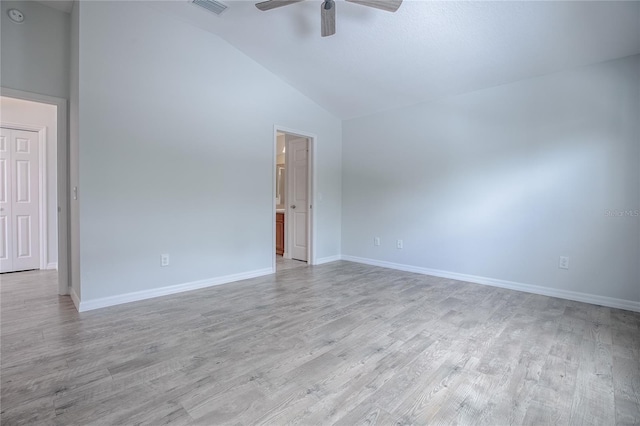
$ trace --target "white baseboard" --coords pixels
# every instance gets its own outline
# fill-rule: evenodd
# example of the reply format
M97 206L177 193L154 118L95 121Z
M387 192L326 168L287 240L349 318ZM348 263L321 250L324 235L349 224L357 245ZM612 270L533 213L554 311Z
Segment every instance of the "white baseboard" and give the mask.
M582 302L603 306L627 310L636 312L640 312L640 302L626 300L585 293L563 290L509 281L470 275L446 271L431 269L408 265L352 256L342 255L342 260L382 267L392 269L439 277L515 290L547 296Z
M74 304L77 310L80 312L80 299L75 291L75 289L71 288L69 289L69 293Z
M480 284L571 300L609 307L623 309L640 313L640 302L631 301L584 293L557 289L503 280L432 269L346 255L336 255L327 257L316 259L316 265L342 260L392 269ZM77 309L81 312L137 301L234 282L276 273L272 268L266 268L260 270L197 281L159 288L85 301L81 301L73 288L70 289L70 295Z
M47 270L57 270L58 268L58 263L56 262L49 262L46 267Z
M83 312L96 309L142 300L198 289L254 278L275 273L272 267L258 270L191 282L169 286L118 295L90 300L75 302L79 312ZM74 293L72 289L72 298L74 297Z
M336 256L332 256L321 258L317 258L315 261L314 265L319 265L336 261L342 260L342 256L340 255L334 255Z

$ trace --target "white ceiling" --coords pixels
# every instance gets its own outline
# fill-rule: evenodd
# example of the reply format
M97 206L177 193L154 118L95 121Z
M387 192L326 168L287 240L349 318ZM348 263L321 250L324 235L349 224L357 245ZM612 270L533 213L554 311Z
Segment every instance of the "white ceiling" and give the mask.
M160 6L220 36L338 117L345 119L426 101L445 96L503 84L569 68L640 53L640 2L598 2L588 1L554 2L485 1L461 2L405 1L395 14L337 0L337 35L325 38L320 37L320 1L308 1L265 12L258 11L251 1L225 1L230 7L219 17L187 2L162 2Z
M640 1L607 2L587 1L497 1L445 2L406 0L395 14L337 0L337 35L325 38L320 37L320 1L310 0L266 12L259 11L252 1L223 0L229 7L220 17L194 5L188 0L151 2L154 6L220 36L338 117L346 119L430 100L441 97L499 85L570 68L640 53Z

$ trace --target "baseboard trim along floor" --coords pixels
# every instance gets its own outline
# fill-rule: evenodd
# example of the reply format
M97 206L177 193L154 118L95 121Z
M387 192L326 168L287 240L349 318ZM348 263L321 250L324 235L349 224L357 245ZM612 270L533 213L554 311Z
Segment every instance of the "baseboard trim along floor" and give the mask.
M347 255L337 255L315 260L317 265L324 264L340 260L403 271L485 285L575 301L613 308L623 309L640 313L640 302L631 301L586 293L564 290L510 281L427 268ZM82 312L142 300L239 281L271 274L276 272L271 268L266 268L258 270L201 280L153 289L85 301L80 299L76 293L72 291L71 296L79 312Z
M258 270L201 280L164 287L128 293L125 294L89 300L81 300L74 291L72 294L72 298L79 312L83 312L96 309L163 296L173 294L215 286L258 277L275 273L272 267Z
M552 297L598 305L607 307L627 310L636 312L640 312L640 302L637 302L585 293L564 290L491 278L477 276L457 273L383 261L372 259L346 255L342 255L341 260L398 270L432 276L503 288Z

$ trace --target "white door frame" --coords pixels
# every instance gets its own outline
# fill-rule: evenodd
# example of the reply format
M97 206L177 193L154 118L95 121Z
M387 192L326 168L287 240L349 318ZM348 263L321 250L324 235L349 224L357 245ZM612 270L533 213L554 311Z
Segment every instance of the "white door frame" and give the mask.
M49 213L47 209L48 192L47 177L47 128L43 127L13 123L4 121L0 121L0 127L15 130L34 132L38 133L38 144L39 152L38 159L39 181L39 197L38 201L39 219L39 256L39 269L55 269L55 265L49 265L48 258L48 217Z
M308 265L313 265L316 263L315 254L315 238L316 232L315 207L315 185L316 181L315 152L317 137L315 134L310 133L293 129L279 125L274 125L273 138L273 154L271 167L272 173L272 245L272 264L273 272L276 273L276 254L275 250L276 230L276 184L275 167L277 156L277 134L280 132L308 139L309 146L308 167L308 195L310 207L308 211L307 226L307 261ZM285 245L287 240L285 237Z
M69 224L69 211L68 170L69 160L67 124L68 120L67 99L19 90L0 87L0 95L12 98L36 102L57 106L57 151L58 157L57 161L58 217L58 295L68 295L70 286L69 276L70 244L68 236ZM46 157L41 149L40 159L46 166ZM46 210L46 203L41 202L40 209ZM41 148L43 143L41 134L40 139ZM40 184L42 185L43 176L40 177ZM41 230L41 236L47 234ZM43 214L40 219L42 226ZM20 125L21 130L26 126ZM41 254L43 249L43 245L41 244ZM45 257L41 257L41 263ZM44 177L46 184L46 173ZM46 140L46 131L44 135ZM46 253L46 246L44 248Z

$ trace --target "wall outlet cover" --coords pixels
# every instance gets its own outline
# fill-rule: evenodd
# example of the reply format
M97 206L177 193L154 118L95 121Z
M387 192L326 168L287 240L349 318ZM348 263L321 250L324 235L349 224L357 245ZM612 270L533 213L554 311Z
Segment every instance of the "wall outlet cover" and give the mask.
M564 256L560 256L559 261L559 268L562 269L569 269L569 257Z

